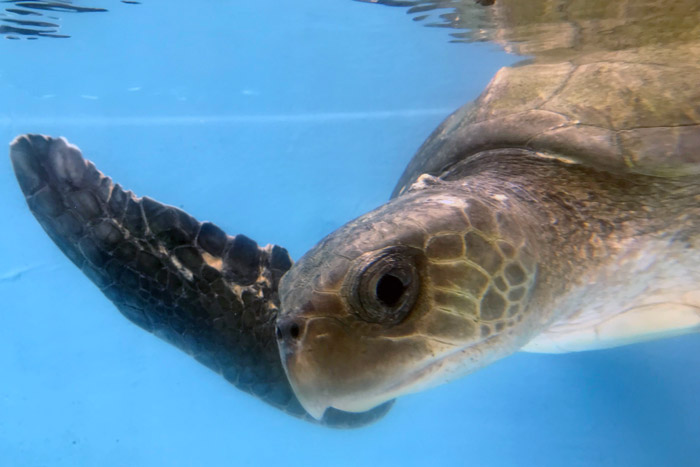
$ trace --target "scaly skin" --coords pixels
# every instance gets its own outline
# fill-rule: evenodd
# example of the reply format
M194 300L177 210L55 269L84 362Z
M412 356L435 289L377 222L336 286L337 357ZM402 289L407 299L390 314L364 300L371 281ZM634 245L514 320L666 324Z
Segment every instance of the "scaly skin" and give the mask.
M282 356L295 392L310 413L320 418L328 406L350 411L366 410L394 397L460 377L515 351L570 310L559 305L598 271L615 264L619 253L631 244L643 245L646 239L666 239L670 251L678 245L690 252L700 252L700 185L694 177L675 179L637 175L616 175L531 154L496 152L465 160L439 178L423 177L403 195L334 232L306 254L283 278L279 288L283 312L279 318ZM368 319L366 302L356 300L357 289L376 301L381 292L362 282L378 265L386 262L387 253L395 264L408 263L413 270L410 282L417 285L417 296L400 320ZM404 295L410 295L411 286L406 284ZM391 307L384 307L385 315L395 310Z
M99 172L92 163L84 160L79 150L64 140L35 135L19 136L11 145L12 163L30 209L44 229L65 254L88 276L129 320L185 351L239 388L292 415L312 421L294 395L281 365L275 338L275 322L279 306L277 287L280 277L293 265L285 249L275 246L260 247L252 240L242 235L231 237L210 222L201 223L179 209L145 197L139 198ZM330 413L320 423L334 427L355 427L365 425L384 415L391 405L386 405L365 414Z
M568 318L606 323L612 314L625 315L612 332L579 324L602 347L700 327L699 217L700 135L700 7L697 0L473 0L437 2L416 0L417 11L456 7L458 14L442 16L453 27L473 27L464 40L491 40L514 52L533 56L528 62L501 70L475 102L460 108L433 132L406 168L389 203L339 229L317 245L294 267L281 247L260 248L244 236L228 237L211 223L199 223L180 210L122 191L61 141L34 136L19 138L13 146L13 163L31 209L58 245L130 319L186 350L242 388L292 414L335 426L359 426L384 414L391 398L463 375L536 341ZM565 330L549 342L560 343L570 336ZM336 410L363 411L384 403L368 413L353 415ZM587 338L580 339L574 348L592 348ZM628 311L646 310L643 320ZM283 375L282 362L297 396ZM649 313L665 311L665 320Z

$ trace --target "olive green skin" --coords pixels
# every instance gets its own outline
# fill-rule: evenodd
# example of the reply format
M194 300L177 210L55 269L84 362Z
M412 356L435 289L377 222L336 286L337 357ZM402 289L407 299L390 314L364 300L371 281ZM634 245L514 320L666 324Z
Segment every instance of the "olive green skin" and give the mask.
M486 9L466 1L463 13L480 13L484 34L516 52L534 55L532 61L500 70L480 97L446 119L419 149L400 179L389 203L335 231L310 251L281 279L280 288L282 311L278 320L280 353L296 395L310 413L319 418L327 407L360 412L394 397L457 378L512 353L572 311L564 304L631 247L666 241L669 251L700 251L700 84L700 6L690 1L591 2L517 1L503 0ZM378 275L391 274L394 267L408 272L397 303L389 306L381 298ZM575 26L579 35L564 34Z
M30 210L57 245L132 322L179 347L243 390L294 416L334 427L359 427L383 417L395 397L459 377L529 345L556 324L577 316L590 303L625 294L626 289L655 290L679 282L692 303L681 304L699 310L700 256L700 6L696 0L466 0L461 3L421 1L431 8L456 8L459 14L445 16L453 27L472 29L456 36L461 40L491 40L531 60L499 72L476 102L463 106L435 130L411 161L387 204L345 225L323 240L294 265L283 247L261 246L243 235L229 236L211 222L200 222L178 208L132 194L103 174L65 139L35 135L20 135L11 145L11 161ZM632 253L650 266L627 277L616 272ZM597 284L617 274L616 289Z
M491 216L494 207L453 189L428 189L407 194L346 226L313 249L285 277L279 290L285 312L277 323L290 346L283 345L282 356L297 394L315 394L311 399L300 398L307 410L315 416L313 405L323 399L323 394L333 394L332 403L324 401L324 408L330 405L352 411L364 410L380 403L365 393L361 407L353 404L354 397L371 387L386 400L399 394L391 391L394 386L404 392L406 379L421 379L433 360L458 350L457 359L475 358L486 349L501 345L504 351L524 344L538 327L523 312L534 279L535 267L532 255L525 244L525 235L514 225L512 215ZM404 264L413 271L408 276L415 294L404 307L383 305L371 295L382 272L394 272ZM520 331L517 338L504 342L501 333L517 326ZM292 339L284 329L292 325L299 327L298 337ZM332 378L313 378L312 374L323 373L332 368ZM376 275L371 272L372 267L380 269ZM365 275L371 283L362 284ZM295 317L286 323L286 315Z
M700 186L694 177L664 178L641 175L623 176L532 155L495 153L466 161L438 179L424 176L413 188L385 205L339 229L314 247L283 277L280 286L282 309L278 322L281 356L296 395L310 414L320 417L328 406L347 411L362 411L402 394L413 392L460 377L514 352L564 315L561 303L596 276L597 271L615 265L617 256L631 245L651 239L665 239L690 251L700 251ZM416 272L412 279L420 291L397 321L390 306L386 310L387 320L371 319L356 294L372 297L374 290L361 279L386 261L385 252L398 255L393 262L411 264Z

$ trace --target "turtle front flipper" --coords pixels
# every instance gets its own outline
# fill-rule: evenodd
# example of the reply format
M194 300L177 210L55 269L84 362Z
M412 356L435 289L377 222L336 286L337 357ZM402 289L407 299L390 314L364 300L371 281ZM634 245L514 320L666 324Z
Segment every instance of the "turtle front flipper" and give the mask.
M80 150L63 139L36 135L22 135L12 141L10 154L16 175L30 209L44 229L59 247L100 289L128 319L187 352L238 387L295 416L311 420L294 395L281 364L275 336L275 323L279 307L278 284L281 277L293 263L286 250L278 246L259 247L256 242L242 235L232 237L210 222L200 222L178 208L165 205L147 197L139 198L99 172L93 164L83 158ZM370 423L386 413L390 403L364 413L329 412L320 422L334 427L355 427Z

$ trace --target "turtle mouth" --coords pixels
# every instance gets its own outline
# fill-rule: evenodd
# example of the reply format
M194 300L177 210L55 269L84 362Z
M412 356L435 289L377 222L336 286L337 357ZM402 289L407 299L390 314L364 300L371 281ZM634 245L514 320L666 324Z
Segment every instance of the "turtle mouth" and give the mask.
M291 347L280 342L279 348L282 362L289 381L297 398L306 411L317 420L321 420L329 408L356 413L367 411L399 396L425 390L462 376L488 364L491 360L483 349L499 336L495 335L478 342L460 346L449 344L452 348L444 351L439 355L426 361L412 369L408 370L409 365L404 366L405 372L388 376L380 371L374 371L370 368L348 376L341 367L352 355L346 355L346 360L337 362L337 366L320 365L310 356L306 355L301 341ZM444 348L447 343L440 341L434 341Z
M399 378L364 394L358 394L352 397L333 398L323 401L313 399L307 402L308 398L299 395L292 384L296 394L305 409L309 406L320 418L329 407L348 412L365 412L385 402L407 394L417 393L454 380L479 369L492 361L482 349L498 338L497 334L476 343L463 346L457 346L453 344L453 349L431 359ZM445 342L434 340L442 346ZM314 413L308 412L315 417Z

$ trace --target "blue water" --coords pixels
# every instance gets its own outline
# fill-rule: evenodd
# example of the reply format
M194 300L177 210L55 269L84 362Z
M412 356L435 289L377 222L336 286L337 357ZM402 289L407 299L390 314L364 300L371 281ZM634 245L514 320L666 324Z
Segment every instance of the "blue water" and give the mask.
M384 202L412 153L448 113L477 95L497 69L515 61L490 45L449 44L446 30L414 24L403 10L343 0L299 0L292 2L145 2L140 5L95 0L109 13L57 15L67 39L3 40L0 45L0 142L26 131L68 136L103 171L137 193L182 207L201 220L213 220L231 234L244 233L262 244L273 242L287 247L295 258L336 227ZM57 249L28 212L7 159L0 165L0 382L0 465L34 466L429 465L636 465L700 465L700 338L696 335L611 350L557 356L517 354L459 381L426 392L401 398L384 420L357 431L335 431L296 420L239 391L190 357L129 323Z

